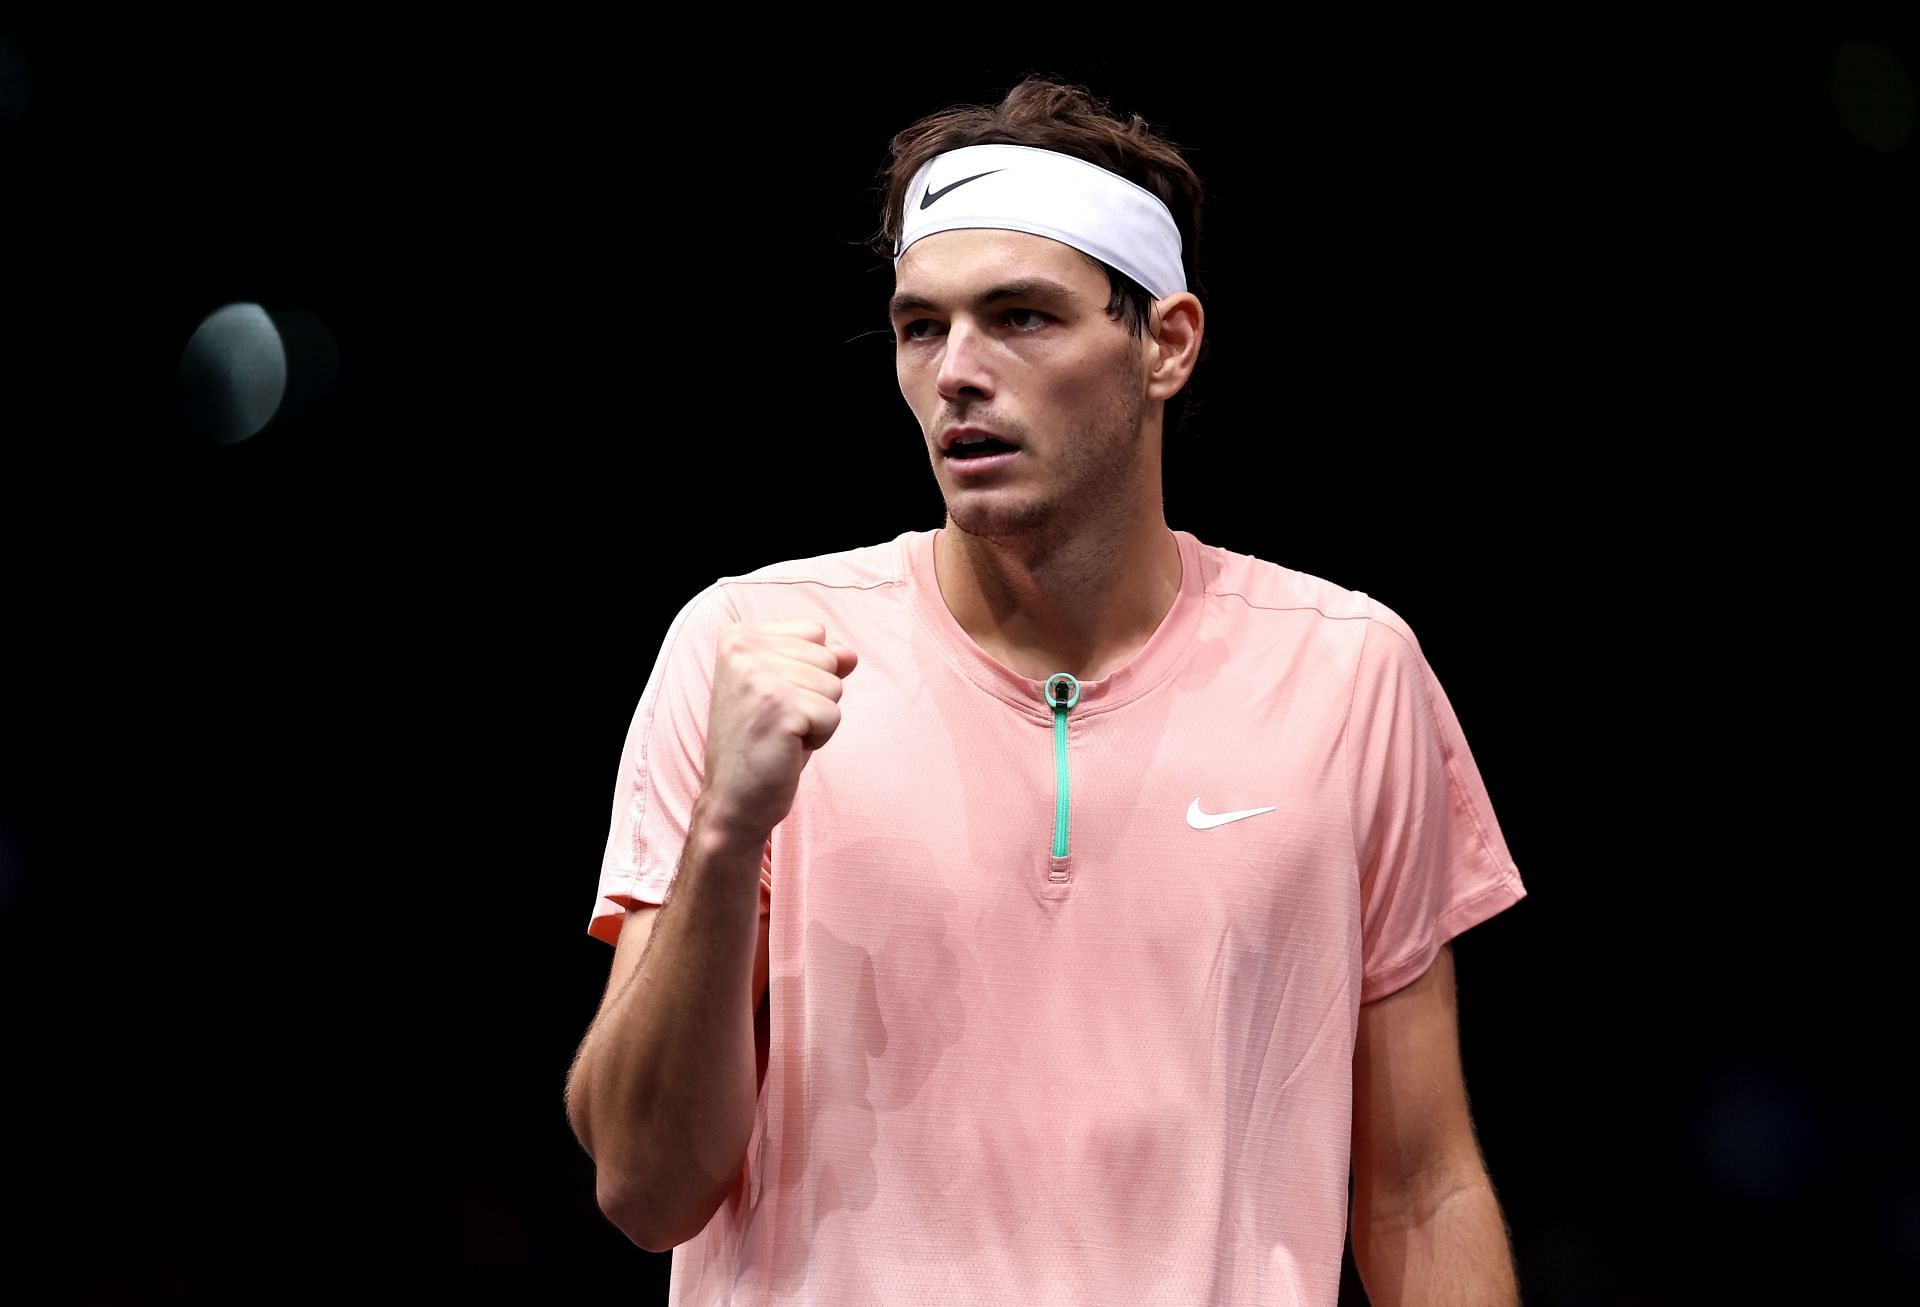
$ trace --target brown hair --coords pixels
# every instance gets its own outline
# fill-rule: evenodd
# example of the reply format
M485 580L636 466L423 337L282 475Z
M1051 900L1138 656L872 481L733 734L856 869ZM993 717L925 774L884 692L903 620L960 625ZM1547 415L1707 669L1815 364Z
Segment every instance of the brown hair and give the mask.
M1048 149L1082 158L1142 186L1167 205L1181 236L1183 266L1189 289L1203 300L1198 260L1204 188L1197 174L1170 139L1151 130L1147 121L1135 113L1122 118L1084 86L1031 75L1009 90L998 105L958 105L932 113L892 137L889 161L880 174L883 188L882 225L868 242L875 253L891 261L903 224L903 206L913 177L927 160L949 150L977 144L1016 144ZM1087 262L1107 274L1111 291L1107 314L1123 321L1130 335L1139 338L1154 297L1133 279L1104 262L1082 253ZM1196 371L1181 390L1165 402L1165 432L1184 435ZM1198 359L1209 356L1211 339L1203 335Z

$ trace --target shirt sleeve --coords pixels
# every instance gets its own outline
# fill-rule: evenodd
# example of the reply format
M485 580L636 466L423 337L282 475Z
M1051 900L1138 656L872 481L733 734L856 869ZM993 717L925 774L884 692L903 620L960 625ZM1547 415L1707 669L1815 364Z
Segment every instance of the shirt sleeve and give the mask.
M1348 725L1355 853L1361 881L1362 1004L1387 996L1423 975L1448 940L1519 901L1527 893L1494 814L1492 803L1451 704L1405 620L1370 596L1371 614L1364 629Z
M614 789L612 814L587 933L615 945L628 907L664 904L686 841L696 800L703 784L706 733L718 639L727 626L739 620L718 581L686 602L673 620L659 650L628 729ZM762 852L761 886L763 909L771 893L771 839Z

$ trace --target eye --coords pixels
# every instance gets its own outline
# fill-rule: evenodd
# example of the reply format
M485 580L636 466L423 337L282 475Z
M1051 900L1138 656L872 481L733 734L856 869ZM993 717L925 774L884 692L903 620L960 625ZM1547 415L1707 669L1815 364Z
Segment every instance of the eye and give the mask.
M1040 311L1022 308L1007 309L1002 317L1011 320L1022 316L1033 320L1031 326L1016 328L1022 332L1032 332L1051 320L1050 316ZM924 325L935 325L931 319L917 319L902 325L900 329L901 338L905 340L923 340L928 338L917 330Z

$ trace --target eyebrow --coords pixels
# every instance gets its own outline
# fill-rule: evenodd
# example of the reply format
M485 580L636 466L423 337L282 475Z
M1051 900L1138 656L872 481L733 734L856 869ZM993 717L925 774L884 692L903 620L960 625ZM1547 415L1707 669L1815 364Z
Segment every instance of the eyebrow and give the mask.
M980 308L1007 299L1028 299L1060 305L1071 304L1075 298L1074 292L1064 285L1047 279L1035 277L1017 280L997 286L974 298L973 307ZM888 305L889 319L896 318L905 313L924 310L938 310L940 306L928 299L910 292L894 294Z

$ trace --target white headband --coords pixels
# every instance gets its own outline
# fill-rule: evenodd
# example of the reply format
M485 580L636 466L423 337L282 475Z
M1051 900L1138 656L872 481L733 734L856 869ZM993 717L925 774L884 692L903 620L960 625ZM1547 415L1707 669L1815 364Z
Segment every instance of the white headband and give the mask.
M1109 264L1144 287L1156 300L1187 288L1181 261L1182 240L1170 211L1152 192L1089 161L1055 151L1010 144L988 144L957 148L923 163L909 185L903 210L902 231L895 250L895 267L909 246L928 234L962 228L994 228L1021 231L1060 241Z

